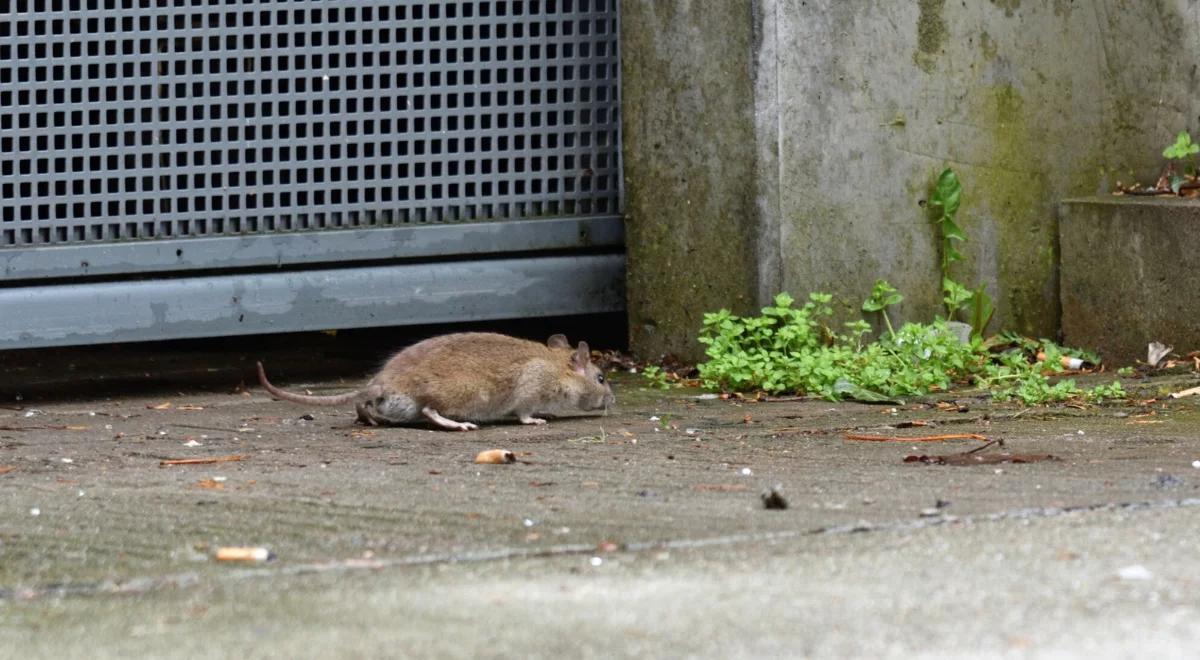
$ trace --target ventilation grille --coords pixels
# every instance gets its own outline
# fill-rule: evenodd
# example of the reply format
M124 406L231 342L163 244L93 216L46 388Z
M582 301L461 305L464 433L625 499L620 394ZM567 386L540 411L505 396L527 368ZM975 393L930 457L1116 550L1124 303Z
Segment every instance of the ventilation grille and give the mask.
M0 247L203 236L615 213L618 205L617 0L537 0L474 2L378 2L187 0L10 0L0 12L0 205Z

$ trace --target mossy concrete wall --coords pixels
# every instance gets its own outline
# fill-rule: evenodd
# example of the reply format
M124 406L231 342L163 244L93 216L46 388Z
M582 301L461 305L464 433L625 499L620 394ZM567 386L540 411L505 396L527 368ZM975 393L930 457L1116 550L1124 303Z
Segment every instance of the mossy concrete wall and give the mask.
M719 307L753 308L780 289L802 298L810 289L834 292L843 314L851 317L877 277L888 279L907 296L898 313L905 319L928 319L940 311L937 238L924 209L930 186L941 168L955 167L965 188L960 222L970 238L953 273L963 284L985 283L999 308L992 330L1006 328L1038 336L1055 336L1060 320L1056 202L1063 198L1107 191L1116 181L1155 177L1162 148L1180 128L1196 128L1200 100L1194 54L1200 51L1200 2L1111 0L847 2L841 0L708 2L677 0L626 0L621 3L627 218L629 230L631 339L636 352L700 355L694 340L701 312Z
M687 353L704 312L727 306L749 311L757 302L755 249L760 238L754 206L757 160L753 122L753 80L748 62L755 49L750 2L622 2L623 83L622 88L625 200L628 213L627 236L628 252L628 302L631 342L641 354Z

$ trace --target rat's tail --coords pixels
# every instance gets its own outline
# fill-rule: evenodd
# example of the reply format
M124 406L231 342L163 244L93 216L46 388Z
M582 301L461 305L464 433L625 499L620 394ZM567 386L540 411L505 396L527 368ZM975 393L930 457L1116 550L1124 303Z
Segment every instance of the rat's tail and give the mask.
M262 362L256 362L258 375L260 384L273 396L278 399L306 405L331 406L342 405L358 401L364 398L368 394L368 390L358 390L344 394L323 396L299 394L285 391L275 386L268 381Z

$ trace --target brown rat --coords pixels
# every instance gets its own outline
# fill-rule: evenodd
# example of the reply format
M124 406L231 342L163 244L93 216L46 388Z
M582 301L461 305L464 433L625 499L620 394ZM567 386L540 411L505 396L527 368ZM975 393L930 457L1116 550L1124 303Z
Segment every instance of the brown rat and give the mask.
M405 349L389 359L364 388L344 394L328 396L303 395L280 390L268 381L262 363L257 363L260 384L276 398L302 404L331 406L355 403L359 421L370 425L411 423L427 419L442 428L457 430L476 430L478 422L515 418L525 424L545 424L537 415L604 411L616 400L601 370L591 362L587 343L581 342L573 350L564 335L554 335L544 344L493 333L455 333L427 339Z

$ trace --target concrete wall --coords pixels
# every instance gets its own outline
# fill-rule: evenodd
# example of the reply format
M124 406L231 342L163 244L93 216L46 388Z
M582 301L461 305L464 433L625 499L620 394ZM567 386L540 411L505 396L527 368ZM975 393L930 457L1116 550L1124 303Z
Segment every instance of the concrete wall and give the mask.
M754 308L780 289L802 298L810 289L833 292L845 314L851 317L877 277L887 278L907 296L901 317L927 320L940 310L937 239L923 207L931 184L942 167L953 166L965 186L960 222L970 239L955 275L967 285L985 281L999 308L992 330L1011 329L1038 336L1056 335L1059 325L1056 204L1061 198L1107 191L1116 180L1155 176L1162 149L1181 128L1197 129L1200 99L1194 58L1200 51L1200 1L1042 0L868 2L864 0L746 1L623 0L621 8L631 339L636 352L700 355L694 338L701 313L719 307Z
M1200 205L1194 200L1104 195L1106 196L1063 201L1060 212L1062 323L1064 341L1098 351L1110 368L1147 360L1147 345L1154 340L1173 347L1180 356L1200 348L1200 298L1195 295L1200 279L1196 266L1200 259Z

